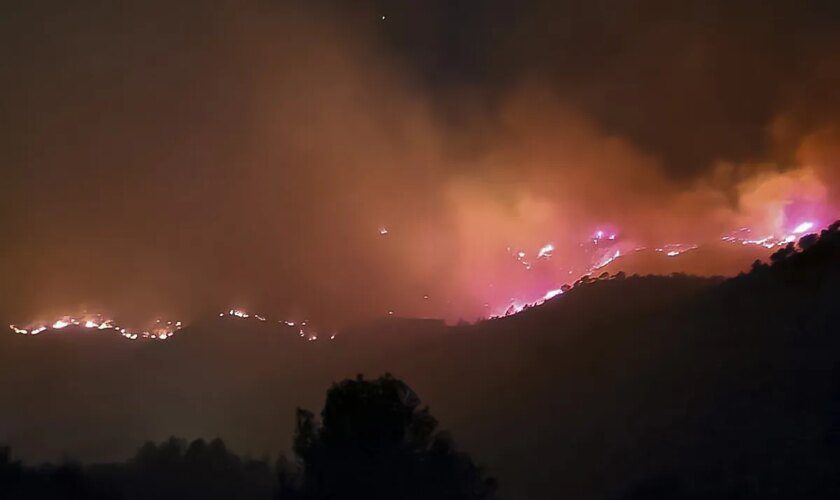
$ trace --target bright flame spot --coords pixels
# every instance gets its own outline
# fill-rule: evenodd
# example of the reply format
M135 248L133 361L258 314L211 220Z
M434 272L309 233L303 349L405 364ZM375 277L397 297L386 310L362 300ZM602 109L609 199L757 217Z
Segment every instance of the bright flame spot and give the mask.
M538 254L538 258L550 258L555 248L552 243L551 245L550 243L545 245L539 250Z
M612 255L607 257L603 260L597 265L593 267L593 270L598 270L608 265L620 257L622 256L620 250L616 250Z
M71 323L66 322L62 320L58 320L52 324L52 328L55 329L62 329L68 326Z
M798 225L793 231L794 234L802 234L813 229L814 225L815 225L813 222L807 221Z

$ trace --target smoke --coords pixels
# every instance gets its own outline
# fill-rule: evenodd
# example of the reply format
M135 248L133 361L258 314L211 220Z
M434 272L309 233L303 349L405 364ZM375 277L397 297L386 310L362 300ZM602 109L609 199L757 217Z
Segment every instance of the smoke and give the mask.
M828 224L837 213L839 138L834 115L807 121L813 101L800 99L835 68L824 50L811 53L818 65L795 86L757 96L756 100L778 99L777 108L731 117L733 128L722 134L705 110L688 106L666 123L663 113L677 98L670 94L658 102L648 87L650 71L635 79L632 69L666 66L675 57L712 64L719 49L693 39L697 51L672 53L653 42L672 32L646 38L625 57L606 61L601 71L583 72L559 85L556 74L544 70L545 55L523 48L522 60L502 62L486 79L430 82L427 71L435 66L410 44L396 44L375 10L350 11L322 5L268 3L164 6L153 2L131 7L97 6L85 11L62 5L10 7L4 38L4 153L0 257L2 315L40 317L82 308L142 319L157 314L185 318L236 306L335 324L386 314L462 317L485 315L513 301L527 301L574 279L614 252L673 244L705 244L744 226L761 236L783 237L805 222ZM676 91L720 86L703 65L674 68ZM653 121L637 129L639 111L615 112L634 103L648 107ZM638 97L614 94L616 74L629 79L620 92L639 89ZM592 238L599 230L613 235L607 254ZM749 131L749 147L738 148L740 126ZM726 91L748 100L739 81ZM708 140L692 113L698 111L708 129ZM676 141L661 147L654 132ZM537 255L548 243L554 248L549 257ZM692 153L683 167L679 151Z

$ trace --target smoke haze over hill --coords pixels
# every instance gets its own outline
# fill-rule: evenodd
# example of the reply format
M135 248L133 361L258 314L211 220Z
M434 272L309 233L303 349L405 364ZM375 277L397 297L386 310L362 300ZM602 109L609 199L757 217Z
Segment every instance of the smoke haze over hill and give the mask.
M564 296L506 318L452 328L433 321L392 319L347 331L330 342L304 342L265 323L226 317L189 327L167 342L134 343L83 332L0 336L0 393L5 409L0 415L1 438L27 463L56 459L67 453L86 462L122 460L146 440L162 441L169 436L222 436L235 451L256 457L289 451L296 407L320 408L326 386L359 373L394 373L406 380L463 447L500 482L500 493L509 498L556 498L558 494L595 499L620 497L653 480L704 498L745 491L746 498L789 498L806 490L827 499L837 488L836 338L840 223L820 239L805 240L806 251L781 250L770 265L756 265L749 274L726 280L683 276L614 277L581 283Z
M326 2L169 3L152 1L137 5L10 2L3 6L2 36L4 121L0 228L1 316L14 323L87 308L142 321L159 314L187 319L236 305L337 325L387 314L475 318L542 295L578 277L604 257L581 249L597 231L612 231L626 249L709 243L746 226L757 238L786 236L803 223L825 225L838 215L838 137L836 77L840 36L831 27L837 6L823 1L808 13L782 1L735 7L728 2L695 2L682 14L656 2L602 2L590 7L557 6L555 2L491 3L477 10L475 2L361 2L351 6ZM719 273L722 266L711 265L691 271ZM732 274L750 263L746 260L723 270ZM551 244L551 257L538 259L539 250Z

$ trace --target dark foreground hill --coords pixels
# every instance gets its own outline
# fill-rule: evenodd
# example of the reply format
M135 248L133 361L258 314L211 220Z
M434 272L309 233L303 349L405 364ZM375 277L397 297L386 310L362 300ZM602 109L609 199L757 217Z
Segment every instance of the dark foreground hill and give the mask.
M306 342L255 324L227 320L195 326L170 342L133 347L76 345L71 338L2 338L0 437L28 462L55 458L66 452L87 462L125 459L146 439L162 440L169 436L223 436L234 449L257 456L290 450L295 407L321 408L324 390L331 382L363 373L374 375L390 372L408 382L460 444L499 481L499 494L510 499L711 498L837 498L840 493L840 238L836 223L818 239L809 237L748 273L728 280L686 277L619 277L582 283L565 295L513 317L462 327L392 321L340 334L333 342Z

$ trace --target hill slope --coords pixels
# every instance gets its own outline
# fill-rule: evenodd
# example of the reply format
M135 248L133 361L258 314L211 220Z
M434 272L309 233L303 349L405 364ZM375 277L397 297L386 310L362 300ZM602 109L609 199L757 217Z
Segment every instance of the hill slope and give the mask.
M295 407L320 408L327 385L360 372L372 375L390 372L410 383L464 450L489 467L506 498L702 498L835 498L840 488L840 374L840 338L836 333L840 318L840 232L835 224L818 240L807 238L800 253L788 248L775 256L773 265L757 265L750 273L724 281L683 276L612 279L582 284L565 295L512 317L458 328L393 320L343 333L332 342L304 342L253 323L221 320L190 327L170 342L133 347L80 345L72 340L3 338L1 441L8 441L24 459L54 458L64 450L89 461L127 457L145 439L161 440L169 435L223 437L237 450L256 454L289 450Z

